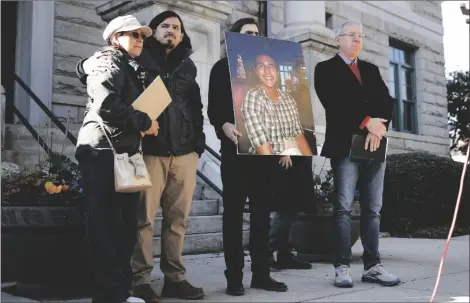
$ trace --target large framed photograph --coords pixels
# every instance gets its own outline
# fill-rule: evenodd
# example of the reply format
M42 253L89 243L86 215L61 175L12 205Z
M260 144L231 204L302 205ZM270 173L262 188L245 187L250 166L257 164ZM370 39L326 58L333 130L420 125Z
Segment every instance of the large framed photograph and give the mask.
M238 140L238 154L259 155L279 155L308 156L317 155L317 149L314 120L306 67L300 43L230 32L226 32L225 37L227 54L229 65L236 128L242 135Z

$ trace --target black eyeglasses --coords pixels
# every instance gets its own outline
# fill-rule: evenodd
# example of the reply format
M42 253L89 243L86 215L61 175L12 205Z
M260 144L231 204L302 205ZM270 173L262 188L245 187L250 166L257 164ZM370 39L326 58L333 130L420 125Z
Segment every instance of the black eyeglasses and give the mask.
M142 33L139 33L135 31L131 31L133 32L122 32L119 34L124 35L126 33L132 34L130 35L135 39L139 39L139 37L143 39L144 41L148 38Z

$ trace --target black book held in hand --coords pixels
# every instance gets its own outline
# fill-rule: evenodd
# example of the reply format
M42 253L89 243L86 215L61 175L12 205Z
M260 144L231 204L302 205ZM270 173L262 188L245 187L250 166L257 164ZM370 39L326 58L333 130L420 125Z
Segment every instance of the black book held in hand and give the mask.
M368 148L366 151L365 146L365 141L368 134L354 134L352 137L350 153L349 157L352 159L365 160L371 160L380 162L384 162L387 154L388 140L386 137L383 137L380 142L379 148L373 152Z

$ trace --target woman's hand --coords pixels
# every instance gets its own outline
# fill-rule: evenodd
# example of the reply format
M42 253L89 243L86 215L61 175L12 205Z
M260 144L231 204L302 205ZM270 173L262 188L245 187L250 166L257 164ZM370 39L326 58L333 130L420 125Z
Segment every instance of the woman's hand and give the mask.
M152 122L151 126L148 130L144 131L144 134L147 135L154 135L154 136L158 135L159 125L157 121L156 120L152 120Z

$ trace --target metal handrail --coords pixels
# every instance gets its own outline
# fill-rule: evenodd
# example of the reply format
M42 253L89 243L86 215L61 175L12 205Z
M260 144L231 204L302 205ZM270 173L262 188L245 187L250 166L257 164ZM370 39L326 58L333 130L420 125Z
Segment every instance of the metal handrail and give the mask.
M223 195L223 191L215 184L209 179L198 169L197 170L197 175L205 182L210 186L221 196Z
M40 99L28 86L15 72L14 78L18 83L28 94L36 103L46 114L62 132L67 134L67 138L76 146L77 141L76 137L72 134L68 132L66 128L63 124L54 114ZM14 112L40 145L41 145L50 157L53 153L53 151L39 135L29 122L13 104ZM197 175L220 195L222 196L223 192L219 187L210 180L197 168ZM221 156L206 144L204 149L206 150L217 159L220 161L221 160Z
M67 135L67 137L71 142L72 144L76 145L77 141L77 139L71 132L67 131L66 127L63 124L54 114L39 98L28 86L15 72L14 74L14 78L18 83L28 94L51 120L63 133Z
M210 147L206 144L205 145L205 150L206 150L213 156L220 161L221 161L221 156Z
M219 188L219 187L210 180L198 169L197 171L197 175L202 179L210 186L221 196L223 196L223 190ZM207 151L213 156L220 161L221 161L221 156L210 147L206 144L205 145L205 150Z

